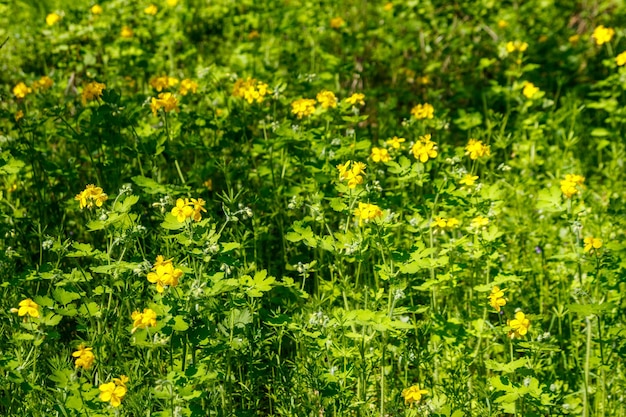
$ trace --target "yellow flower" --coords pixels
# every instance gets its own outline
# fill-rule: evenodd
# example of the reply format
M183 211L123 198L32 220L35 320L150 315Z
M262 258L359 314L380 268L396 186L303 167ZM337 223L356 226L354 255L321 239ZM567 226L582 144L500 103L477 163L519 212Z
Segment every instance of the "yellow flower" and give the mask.
M194 81L190 79L185 79L181 81L179 91L181 95L185 96L190 92L194 94L196 93L198 88L198 84Z
M91 347L87 348L84 344L80 344L77 351L73 352L72 356L76 358L75 367L77 368L81 367L87 370L91 367L95 359L93 352Z
M134 33L131 27L127 26L125 26L121 29L120 36L123 38L127 38L125 39L132 38L134 34Z
M387 11L392 11L393 9L393 3L391 2L387 2L383 7L384 10Z
M180 82L177 78L164 75L165 76L160 76L151 78L149 84L159 92L163 91L162 90L176 86ZM192 80L187 80L190 81Z
M365 99L365 95L361 93L354 93L349 97L345 99L345 102L354 106L359 105L363 105L365 104L364 99Z
M489 224L489 222L488 218L486 218L480 215L478 215L478 216L471 220L471 227L476 229L482 227L483 227Z
M489 300L489 304L498 312L500 312L502 306L506 305L506 301L504 297L504 289L500 289L498 286L494 286L491 291L491 294L488 296Z
M590 253L595 252L595 251L603 246L603 240L598 238L591 237L588 237L584 238L584 252Z
M305 116L309 116L315 112L315 108L316 102L314 99L307 99L301 98L291 103L292 108L291 112L295 115L300 119Z
M191 199L191 203L193 206L193 214L192 216L194 221L200 221L202 218L202 212L206 212L206 209L204 207L206 203L202 198L198 198L198 199L193 198Z
M188 218L193 217L194 209L190 205L188 200L184 199L178 198L176 202L176 206L171 210L171 214L176 217L179 222L184 222Z
M428 394L428 391L419 388L419 385L414 385L408 388L407 388L402 391L402 396L405 400L405 404L410 404L417 403L421 400L422 396Z
M126 387L122 386L117 386L113 381L108 383L102 384L99 387L100 393L99 397L101 401L110 402L111 406L116 407L120 406L121 402L127 391Z
M167 92L163 93L159 93L158 98L152 97L150 106L152 112L155 117L158 110L162 108L165 112L169 112L173 110L179 112L178 104L178 100L172 93Z
M460 184L470 187L474 185L476 180L480 177L476 176L474 176L468 173L467 175L466 173L460 181L459 180Z
M17 122L23 118L24 117L24 113L21 109L16 112L14 117L16 122Z
M178 0L167 0L167 2L168 6L173 7L174 7L178 4Z
M121 386L126 388L126 383L129 382L129 378L125 375L122 375L118 378L113 378L113 382L118 386Z
M342 27L345 23L344 19L343 19L340 17L335 17L330 20L330 24L331 28L336 29L338 29Z
M359 225L362 225L363 222L369 222L369 221L377 218L382 217L383 213L381 209L376 205L365 203L359 202L358 207L354 210L354 214L359 220Z
M512 53L516 51L521 52L525 52L528 47L528 43L517 40L514 40L516 41L511 41L507 42L506 47L506 49L508 53Z
M405 139L403 138L399 138L396 136L395 136L392 138L387 140L386 143L388 145L397 150L401 148L403 142L405 142Z
M580 39L580 35L576 34L569 37L568 40L571 44L577 44Z
M141 314L139 311L134 311L131 315L133 322L133 328L131 332L132 334L138 329L143 329L147 327L154 327L157 325L156 318L157 317L156 312L146 307Z
M448 219L437 216L433 221L434 226L444 229L452 229L458 227L460 224L459 220L455 218L450 218Z
M334 93L330 91L324 90L320 92L316 95L317 102L318 101L319 102L323 109L331 108L335 108L337 105L337 99Z
M46 24L49 26L51 26L55 24L61 20L61 16L56 13L51 13L46 16Z
M79 207L81 210L86 207L91 208L94 204L98 207L101 207L108 198L107 194L103 192L103 189L92 184L88 184L82 192L75 196L75 200L79 202Z
M610 28L606 28L602 24L594 29L592 36L594 39L597 45L602 45L606 43L610 42L615 33L614 29Z
M25 84L24 82L21 82L14 86L13 90L13 94L19 99L23 98L28 94L32 92L32 89Z
M617 66L622 66L626 65L626 51L623 52L616 56L616 58L615 58Z
M240 79L237 80L233 88L233 92L232 93L233 97L240 97L247 101L250 105L254 102L261 103L264 99L264 98L270 91L267 84L263 83L251 78L247 78L246 80Z
M441 217L435 217L434 221L434 225L441 228L445 228L447 224L447 220Z
M521 337L527 334L528 330L530 326L530 322L522 311L515 312L515 319L511 320L507 320L507 324L511 329L508 336L512 338L517 337Z
M428 103L420 104L414 106L411 110L411 114L414 118L419 120L424 119L433 119L434 115L434 107Z
M18 304L19 309L13 307L10 311L17 314L21 317L27 315L33 318L39 318L39 306L32 299L28 298L23 300Z
M153 4L150 4L149 6L144 9L144 11L146 14L151 15L153 16L157 14L158 10L157 6Z
M371 157L374 162L387 162L390 160L390 156L386 148L382 148L372 147Z
M157 292L161 293L164 291L164 287L169 286L175 287L177 285L180 278L183 274L182 270L174 267L171 259L166 260L162 255L158 255L151 272L147 275L148 281L156 284L156 288Z
M36 89L46 90L54 85L54 82L50 77L46 76L42 76L41 78L33 83L33 87Z
M490 146L482 143L484 142L474 139L469 139L469 141L465 148L466 152L465 155L469 155L471 160L475 160L481 157L490 156Z
M99 15L103 13L103 10L101 6L97 4L93 6L92 6L90 10L92 14L97 15Z
M531 99L535 97L540 91L540 89L533 84L533 83L525 81L523 85L523 88L522 93L526 98Z
M508 24L505 20L501 19L497 22L497 24L498 28L503 29L507 27L508 25Z
M102 83L95 82L91 82L84 87L82 93L81 97L83 105L86 105L87 101L91 101L100 98L102 94L102 90L106 89L106 85Z
M436 143L430 140L432 135L428 134L427 135L421 136L419 141L418 141L412 146L411 151L416 159L418 159L423 163L427 162L429 158L434 158L438 155Z
M363 182L363 177L366 166L365 164L361 162L348 161L344 164L340 164L336 166L339 172L339 180L342 181L344 180L348 181L348 187L352 189Z
M565 179L560 181L560 187L562 192L566 198L570 198L574 195L579 193L580 189L583 185L585 178L580 175L574 174L566 174Z

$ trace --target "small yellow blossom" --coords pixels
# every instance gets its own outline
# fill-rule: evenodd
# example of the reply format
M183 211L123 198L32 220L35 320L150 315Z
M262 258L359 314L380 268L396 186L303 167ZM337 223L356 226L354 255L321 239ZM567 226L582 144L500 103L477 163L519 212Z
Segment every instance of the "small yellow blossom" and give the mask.
M598 238L591 237L587 237L585 238L584 239L584 252L590 253L595 252L603 246L603 240Z
M194 81L190 79L183 79L180 84L179 91L182 96L185 96L190 92L194 94L197 92L198 86L197 82Z
M524 52L526 51L528 47L528 43L517 40L513 41L510 41L506 43L506 49L508 53L512 53L516 51L520 52Z
M103 90L106 89L106 85L102 83L96 82L91 82L84 87L82 93L81 97L83 105L86 105L88 101L97 100L95 99L100 99Z
M171 210L171 214L176 217L179 222L184 222L187 218L191 218L193 216L194 210L187 199L178 198L175 207Z
M504 289L500 289L498 286L494 286L491 291L491 294L488 296L489 300L489 304L498 312L500 312L502 307L506 304L506 300L504 297Z
M177 112L179 111L178 104L178 100L172 93L167 92L163 93L159 93L158 98L152 97L150 106L152 112L155 117L158 110L162 108L165 112L169 112L173 110Z
M97 4L93 6L92 6L90 10L92 14L97 15L99 15L103 13L103 10L101 6Z
M75 196L75 200L79 202L79 207L81 210L86 207L90 208L94 206L101 207L108 198L107 194L103 192L103 189L92 184L88 184L82 192Z
M453 229L459 226L460 225L460 221L458 219L454 218L448 218L448 219L438 216L433 219L433 225L442 229Z
M321 105L323 109L334 108L337 106L337 99L334 93L330 91L324 90L316 95L317 102Z
M405 404L411 404L417 403L421 400L422 396L428 394L428 391L419 388L419 385L414 385L410 387L403 390L401 394L405 401Z
M192 198L191 200L191 204L193 207L193 213L192 217L194 221L200 221L202 218L202 212L206 212L206 209L204 207L206 203L202 198L197 198L199 199Z
M371 153L371 159L375 162L387 162L391 159L390 158L389 152L385 148L381 148L373 147Z
M118 386L122 386L122 387L126 388L126 383L129 382L129 378L125 375L122 375L118 378L113 378L113 382Z
M174 7L178 4L178 0L167 0L167 2L168 6L173 7Z
M438 154L437 150L437 146L435 142L431 141L431 134L426 134L428 135L421 136L419 140L412 146L411 151L416 159L420 160L420 162L425 163L430 159L435 158Z
M471 227L475 229L476 229L487 226L489 223L489 219L484 217L480 215L477 215L471 222Z
M497 22L497 24L498 28L503 29L507 27L508 25L508 24L505 20L501 19Z
M335 17L330 20L330 24L331 28L336 29L338 29L345 25L345 22L343 18L339 17Z
M315 112L316 107L316 101L313 99L306 99L302 98L294 101L291 104L292 110L290 111L300 119L303 117L309 116Z
M466 152L465 154L470 156L470 159L475 160L482 157L486 156L490 156L490 146L483 144L483 142L479 140L473 139L469 139L468 143L465 148Z
M476 176L474 176L468 173L463 176L459 182L460 182L460 184L470 187L474 185L476 180L480 177Z
M398 150L402 147L402 143L405 142L405 138L399 138L396 136L395 136L392 138L387 140L386 143L388 145L394 149Z
M364 105L365 103L364 98L365 100L365 95L361 93L354 93L349 97L345 99L345 102L354 106L359 105Z
M127 26L125 26L121 29L120 36L123 38L128 39L133 37L134 35L134 33L131 27Z
M617 66L622 66L626 65L626 51L623 52L616 56L616 58L615 58Z
M384 10L388 12L393 10L394 5L393 4L392 2L387 2L383 7Z
M359 220L359 225L361 225L365 222L369 222L369 221L377 218L382 217L383 213L381 209L377 205L366 203L359 202L358 207L354 210L354 214Z
M24 113L21 109L16 112L14 117L16 122L18 122L24 117Z
M540 91L541 90L532 83L527 81L525 81L523 85L523 88L522 93L525 97L529 99L533 99Z
M19 308L12 308L10 311L17 314L21 317L27 315L33 318L39 318L39 305L35 303L32 299L28 298L23 300L18 304Z
M611 41L611 40L615 34L615 30L611 28L607 28L602 25L596 27L593 32L592 37L595 41L597 45L602 45Z
M42 76L41 78L33 83L33 87L37 90L45 90L53 86L54 82L50 77L46 76Z
M507 320L507 324L511 329L508 336L512 338L517 337L521 337L527 334L528 330L530 326L530 322L529 320L522 311L516 311L514 320Z
M565 179L560 181L560 187L562 192L566 198L570 198L574 195L579 193L580 189L583 185L585 178L580 175L574 174L566 174Z
M127 388L124 386L116 385L115 382L110 382L108 383L104 383L99 386L100 393L99 397L101 401L110 402L112 407L119 407L123 398L127 392Z
M173 87L179 84L179 80L177 78L164 75L163 76L159 76L151 78L149 82L151 86L159 92L163 91L165 89ZM190 79L185 81L191 81Z
M428 103L420 104L414 106L411 110L411 114L414 118L418 120L425 119L434 119L434 107Z
M153 16L157 14L158 10L157 6L153 4L150 4L149 6L144 9L144 11L146 14L151 15Z
M59 14L55 13L51 13L46 16L46 24L49 26L51 26L57 23L61 20L61 16Z
M364 163L351 161L350 160L345 163L337 165L337 168L339 172L339 180L341 181L345 180L348 181L348 187L352 189L363 182L363 177L366 166Z
M263 83L251 78L247 78L246 80L240 79L237 80L233 88L233 92L232 93L233 97L240 97L247 101L250 105L254 102L261 103L264 99L264 98L270 91L267 84Z
M580 35L576 34L571 36L568 39L569 42L574 45L578 43L580 39Z
M143 329L147 327L154 327L157 325L156 318L157 317L156 312L148 308L144 308L143 312L135 311L130 315L133 321L133 328L131 333L133 333L138 329Z
M89 347L87 348L84 344L80 344L77 351L73 352L72 356L76 358L75 365L76 369L77 368L81 367L86 370L90 369L95 359L95 357L92 351L93 348Z
M15 97L19 99L23 98L28 94L32 92L32 89L25 84L24 82L21 82L16 85L15 85L13 89L13 93Z

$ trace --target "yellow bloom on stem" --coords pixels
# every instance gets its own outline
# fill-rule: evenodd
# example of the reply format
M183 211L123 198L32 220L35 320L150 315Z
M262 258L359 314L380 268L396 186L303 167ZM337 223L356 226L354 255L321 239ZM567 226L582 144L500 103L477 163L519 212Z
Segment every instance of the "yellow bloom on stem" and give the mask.
M352 189L363 182L363 177L366 166L364 163L351 161L350 160L343 164L336 165L339 172L339 180L342 181L346 180L348 183L348 187Z
M15 121L18 122L24 117L24 113L21 109L17 111L14 116Z
M406 141L405 140L404 138L399 138L396 136L395 136L392 138L387 140L386 143L388 145L394 149L398 150L399 149L402 147L402 143Z
M305 116L309 116L315 112L315 108L316 102L314 99L307 99L301 98L291 103L292 111L291 109L292 114L296 115L300 119Z
M118 378L113 378L113 382L118 386L121 386L126 388L126 383L129 382L129 378L125 375L122 375Z
M176 217L179 222L184 222L188 218L193 217L194 210L187 199L178 198L176 202L176 206L171 210L171 214Z
M498 28L503 29L507 27L508 25L508 24L505 20L501 19L497 22L497 24Z
M53 86L54 82L50 77L46 76L42 76L41 78L33 83L33 87L37 90L38 89L45 90Z
M330 20L330 24L331 28L336 29L338 29L345 25L345 22L343 18L339 17L335 17Z
M470 187L474 185L476 180L480 177L476 176L474 176L468 173L467 175L466 173L460 181L460 184Z
M180 278L183 274L182 270L173 266L172 259L167 260L166 261L162 255L158 255L151 272L146 275L149 282L156 284L156 288L157 292L162 293L165 287L170 286L174 287L177 286Z
M387 2L383 7L384 10L388 12L393 10L393 3L391 2Z
M72 356L76 358L75 367L77 368L81 367L87 370L91 367L95 359L93 352L91 347L87 348L84 344L80 344L77 351L73 352Z
M92 14L97 15L99 15L103 13L103 10L101 6L97 4L93 6L92 6L90 10Z
M471 138L465 148L466 151L465 154L470 156L470 159L475 160L482 157L486 156L490 156L490 146L482 143L484 142Z
M261 103L264 99L264 98L270 91L267 84L248 77L246 80L238 79L234 85L232 93L233 97L239 97L245 99L250 105L254 102Z
M24 82L21 82L14 86L13 90L13 94L14 94L16 98L21 99L25 97L28 94L32 92L32 89L25 84Z
M603 25L599 25L599 26L595 28L593 32L592 37L595 41L597 45L602 45L611 41L611 40L615 34L615 30L611 28L607 28Z
M454 218L450 218L448 219L438 216L433 219L433 225L440 228L444 229L452 229L459 226L460 223L458 219Z
M502 307L506 304L506 300L504 297L504 289L500 289L498 286L494 286L491 291L491 294L488 296L489 300L489 304L498 312L500 312Z
M430 159L435 158L438 154L437 150L437 146L435 142L431 141L431 134L426 134L428 135L421 136L419 141L418 141L412 146L411 151L416 159L420 160L420 162L425 163Z
M373 147L371 153L371 159L375 162L387 162L391 159L390 158L389 152L385 148L381 148Z
M363 222L369 222L369 221L377 218L382 217L383 213L381 209L377 205L366 203L359 202L358 207L354 210L354 214L359 220L359 225L362 225Z
M512 53L516 51L520 52L524 52L526 51L528 47L528 43L517 40L513 41L510 41L506 43L506 49L508 53Z
M354 106L359 105L365 105L365 95L361 93L354 93L349 97L345 99L345 102Z
M580 193L580 187L582 187L585 180L585 178L580 175L574 174L566 174L565 179L560 181L560 187L562 192L566 198L570 198L574 195Z
M107 194L103 192L103 189L92 184L88 184L82 192L75 196L75 200L79 202L79 207L81 210L86 207L90 208L94 206L101 207L108 198Z
M127 390L125 386L116 385L113 381L108 383L104 383L99 386L100 393L99 397L101 401L110 402L111 406L116 407L120 406L123 398L126 394Z
M618 66L622 66L626 65L626 51L623 52L616 56L615 61L616 59L616 65Z
M194 94L197 92L198 86L197 82L194 81L190 79L183 79L180 84L180 86L179 91L181 95L185 96L190 92Z
M121 30L120 35L121 37L126 39L131 38L133 37L134 33L131 27L127 26L124 26Z
M156 117L158 110L162 108L165 112L169 112L173 110L179 112L178 104L178 100L173 94L168 92L159 93L158 98L152 97L150 106L153 114Z
M411 109L411 114L414 118L418 120L425 119L434 119L434 107L428 103L423 104L418 104Z
M150 4L149 6L144 9L144 11L146 14L151 15L153 16L157 14L158 10L157 6L153 4Z
M334 93L330 91L326 90L323 90L316 95L316 98L318 102L322 107L324 109L331 108L335 108L337 105L337 99Z
M484 217L480 215L477 215L471 222L471 227L476 229L479 228L486 226L489 224L489 219Z
M197 198L199 199L191 198L191 203L193 207L193 213L192 217L194 221L200 221L202 218L202 212L206 212L206 209L204 207L206 203L202 198Z
M57 23L61 20L61 16L59 14L55 13L51 13L46 16L46 24L49 26L51 26Z
M530 326L530 322L529 320L522 311L516 311L514 320L507 320L507 325L512 329L507 335L512 338L517 337L521 337L527 334L528 330Z
M405 401L405 404L411 404L417 403L421 400L422 396L428 394L428 391L419 388L419 385L414 385L410 387L403 390L401 394Z
M28 298L23 300L18 304L19 308L12 308L10 311L17 314L21 317L27 315L33 318L39 318L39 305L35 303L32 299Z
M523 85L523 88L522 93L525 97L529 99L533 99L540 91L540 89L533 84L533 83L525 81Z
M590 253L594 252L598 249L600 249L603 245L603 240L598 238L591 237L587 237L585 238L584 239L584 252Z
M178 0L167 0L167 2L168 6L173 7L174 7L178 4Z
M162 90L176 86L180 82L177 78L164 75L165 76L158 76L151 78L149 82L151 86L157 90L157 92L161 92ZM187 80L190 81L192 80ZM197 89L197 84L196 87Z
M149 327L154 327L157 325L156 318L157 317L156 312L148 308L145 308L142 313L138 311L134 311L131 315L133 322L133 328L131 332L132 334L138 329L143 329Z
M93 100L100 99L103 90L106 89L106 85L102 83L96 82L91 82L84 87L82 93L81 97L83 105L86 105L87 101L91 101Z

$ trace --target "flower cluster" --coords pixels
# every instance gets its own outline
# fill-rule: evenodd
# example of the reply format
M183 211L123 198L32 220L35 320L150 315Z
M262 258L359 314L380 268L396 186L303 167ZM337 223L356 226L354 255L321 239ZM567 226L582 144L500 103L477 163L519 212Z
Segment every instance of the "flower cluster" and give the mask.
M382 217L383 213L379 206L372 204L359 202L358 207L354 210L354 214L359 220L359 225L363 225L363 222L368 222L377 218Z
M471 227L475 229L481 228L487 226L489 223L489 219L480 215L479 215L472 219L471 223Z
M153 16L157 14L158 10L157 6L153 4L151 4L145 8L144 11L146 14L151 15Z
M90 10L92 14L97 15L99 15L103 13L103 9L100 5L96 4L97 5L93 5Z
M350 160L345 163L337 165L337 168L339 172L339 180L348 182L348 187L352 189L363 182L363 177L366 166L363 162L355 162Z
M388 150L384 148L373 147L371 152L371 156L370 156L373 161L377 163L380 162L387 162L391 160Z
M133 333L138 329L143 329L149 327L154 327L157 325L156 318L157 317L156 312L149 308L144 308L143 312L135 311L130 315L133 321L133 327L131 333Z
M206 209L204 207L206 203L202 198L194 199L196 198L186 199L188 198L182 199L177 199L175 207L171 210L171 214L176 217L179 222L184 222L186 219L191 218L195 221L200 221L202 218L202 212L206 212Z
M197 92L198 87L198 83L190 79L183 79L180 84L180 88L179 91L182 96L186 96L190 92L194 94Z
M54 82L51 78L47 76L43 76L38 80L33 83L33 88L36 90L45 90L53 86Z
M46 24L49 26L51 26L57 23L62 19L60 15L56 13L51 13L46 16Z
M23 300L18 304L19 308L12 308L10 311L17 314L21 317L27 315L33 318L39 318L39 305L35 303L32 299L28 298Z
M335 17L330 20L330 24L331 28L336 29L338 29L345 25L345 22L343 18L339 17Z
M86 207L90 208L94 206L101 207L108 198L107 194L103 192L103 189L92 184L88 184L82 192L75 196L75 200L79 202L79 206L81 210Z
M618 66L622 66L626 65L626 51L624 51L617 55L615 59L617 67Z
M416 159L423 163L427 162L429 159L435 158L438 154L437 150L437 146L435 142L431 141L431 134L426 134L428 135L420 136L419 140L412 146L411 151Z
M507 335L511 338L518 338L526 335L530 326L530 321L525 315L522 311L516 311L514 320L507 320L507 324L511 329Z
M506 43L506 49L508 53L519 52L524 52L526 51L528 47L528 43L517 40L513 41L510 41Z
M458 219L454 218L443 218L438 216L433 220L433 224L438 227L442 229L452 229L457 227L460 225L460 221Z
M345 99L345 102L353 106L360 105L365 105L365 95L361 93L354 93L349 97Z
M420 401L423 395L428 394L427 390L420 389L419 385L414 385L410 387L403 390L401 394L405 401L405 404L409 404L411 405Z
M565 179L560 181L560 187L562 192L566 198L570 198L576 194L578 194L585 180L583 176L575 174L566 174Z
M162 108L165 112L169 112L173 110L177 112L179 111L178 104L178 100L173 94L168 92L159 93L158 98L152 97L150 105L153 115L156 116L158 110Z
M418 120L425 119L434 119L434 107L428 103L423 104L418 104L411 109L411 114L414 118Z
M500 289L498 286L494 286L491 291L490 295L488 296L489 300L489 304L498 312L500 312L502 307L506 304L506 300L504 297L504 289Z
M113 378L112 382L101 384L99 387L100 393L99 400L106 402L110 402L111 406L116 407L120 406L123 398L127 392L126 382L127 383L129 379L125 375L121 375L120 378Z
M327 90L323 90L316 95L316 99L323 109L334 108L337 106L337 98L333 92Z
M80 344L75 352L72 353L72 356L76 358L75 365L76 369L77 368L81 367L86 370L90 369L95 359L93 352L91 347L87 347L86 348L84 344Z
M523 83L522 95L523 94L526 98L531 99L535 97L540 93L540 89L533 84L533 83L527 81Z
M166 74L162 76L158 76L150 79L149 83L157 92L161 92L165 89L171 88L179 84L179 80L177 78L168 76Z
M264 99L265 96L271 92L267 84L263 83L251 78L247 78L246 80L238 79L235 84L232 93L233 97L239 97L245 99L250 105L254 102L261 103Z
M305 116L309 116L315 112L316 101L313 99L308 99L303 98L293 101L291 104L292 110L290 111L300 119Z
M474 186L475 182L479 177L468 173L463 176L459 182L460 184L465 185L469 187Z
M592 237L588 237L584 238L584 252L588 253L592 253L596 252L596 250L601 248L603 245L603 240L598 238Z
M95 99L100 99L103 90L106 89L106 85L103 83L95 82L91 82L84 87L81 95L82 105L86 105L88 101L97 100Z
M182 270L174 267L171 259L166 260L162 255L158 255L151 272L148 273L147 278L149 282L156 284L156 288L157 292L162 293L165 287L170 286L174 287L177 285L180 278L183 274Z
M469 141L465 148L465 155L469 155L470 159L475 160L482 157L486 156L490 156L490 146L483 144L483 142L479 140L473 139L469 139Z
M392 148L396 150L398 150L402 147L402 143L406 142L405 138L398 138L396 135L392 138L387 140L385 143Z
M615 33L614 29L604 27L603 25L599 25L599 26L595 28L593 32L592 37L595 41L597 45L602 45L611 41Z
M25 97L28 94L32 92L32 89L25 84L24 82L21 82L14 86L14 87L12 91L16 98L21 99Z
M120 32L120 36L123 38L128 39L133 37L134 35L133 29L131 27L127 26L123 26Z

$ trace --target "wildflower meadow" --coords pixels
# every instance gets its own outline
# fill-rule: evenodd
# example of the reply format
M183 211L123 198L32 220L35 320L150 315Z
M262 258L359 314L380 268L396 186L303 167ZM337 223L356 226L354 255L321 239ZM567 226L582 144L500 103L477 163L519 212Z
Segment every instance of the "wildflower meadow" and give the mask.
M0 416L173 416L368 417L626 416L626 5L620 0L435 1L185 0L11 0L0 3Z

